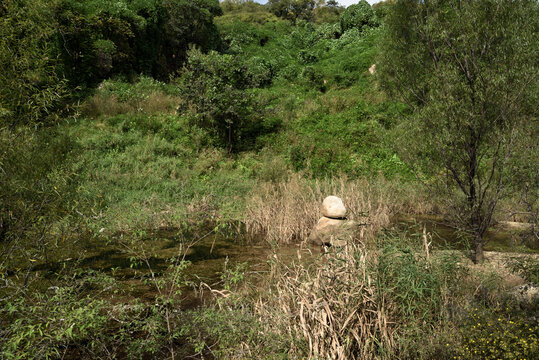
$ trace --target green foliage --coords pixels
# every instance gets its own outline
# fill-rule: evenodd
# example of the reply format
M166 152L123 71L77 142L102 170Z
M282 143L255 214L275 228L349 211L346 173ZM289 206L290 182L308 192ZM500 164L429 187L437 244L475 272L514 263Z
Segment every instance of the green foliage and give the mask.
M479 358L488 360L493 359L531 359L539 357L539 327L536 321L532 321L519 311L515 311L508 308L487 309L479 307L471 311L467 320L459 330L459 332L462 337L462 346L456 350L458 355L453 358L462 359Z
M228 291L237 289L238 285L245 280L245 273L248 268L248 263L241 263L235 264L235 268L228 268L228 258L227 258L224 265L224 269L221 275L221 280L223 284L224 289Z
M70 155L77 152L77 147L74 141L67 136L63 136L54 128L37 132L34 128L18 127L15 131L0 130L0 242L2 254L7 254L0 263L0 275L15 266L32 270L36 261L54 260L55 250L64 239L72 235L74 231L84 231L75 227L76 221L72 232L68 227L64 233L54 235L50 233L60 219L73 217L73 209L79 201L76 197L76 175L70 172L68 162Z
M186 313L183 327L185 336L193 346L196 354L203 356L210 353L219 358L245 358L245 353L249 351L257 357L267 359L288 359L291 342L287 337L281 335L276 331L268 332L265 328L265 324L245 306L240 302L227 306L224 301L222 308L210 307Z
M239 23L220 26L221 33L235 44L233 53L246 58L261 61L273 78L273 82L257 92L266 104L266 118L272 118L284 125L279 133L262 138L269 147L286 156L288 163L298 171L303 171L315 177L324 177L338 172L353 176L358 176L381 172L386 176L403 175L410 178L410 173L402 162L391 150L385 134L405 107L389 102L375 103L368 98L373 92L373 83L365 74L374 61L376 50L375 45L380 33L379 29L371 29L360 34L356 28L339 37L341 26L325 24L317 26L301 21L294 27L284 24L268 24L261 26ZM268 40L262 47L259 42L267 33Z
M294 126L297 134L303 139L290 149L290 161L296 169L305 169L308 162L308 168L314 177L326 177L340 172L354 176L363 176L381 171L384 175L390 177L396 174L407 174L406 166L392 153L383 148L384 140L383 136L385 132L376 116L378 108L359 101L356 105L337 114L333 114L324 110L313 113L301 118ZM380 148L373 148L372 144L380 144Z
M373 10L367 1L361 0L357 4L351 5L344 11L340 18L340 22L341 28L343 32L354 28L359 30L360 33L369 28L377 27L379 24L378 20Z
M164 95L178 95L179 91L176 86L169 85L163 82L158 81L150 77L142 76L134 83L128 83L119 81L107 80L103 81L98 92L107 97L114 96L121 102L134 101L145 99L153 93L158 92Z
M167 11L167 20L165 24L165 32L167 36L165 55L169 58L175 59L175 65L172 70L179 69L187 57L187 51L190 45L196 45L204 50L215 49L219 47L220 38L217 29L213 23L213 18L223 14L218 0L197 0L193 1L185 0L166 0L164 4Z
M279 21L277 17L269 11L267 7L251 0L245 1L226 0L221 2L221 6L225 15L215 20L220 23L227 22L233 23L238 21L248 23L264 24L268 22L274 22Z
M66 81L59 70L58 47L56 40L56 25L54 21L53 7L57 1L51 0L29 1L12 1L2 2L0 17L0 66L1 70L0 79L0 128L11 127L22 124L33 124L46 123L55 119L55 113L63 105L68 93Z
M117 74L131 76L141 73L167 79L169 74L179 69L183 64L189 44L196 44L205 49L219 48L219 37L213 22L214 17L223 14L217 0L199 0L195 1L179 0L126 1L94 0L90 1L68 0L61 0L56 11L59 24L59 37L65 65L64 70L75 84L83 84L94 85L102 79Z
M101 79L116 73L127 73L138 70L135 55L137 51L134 42L136 35L143 33L148 20L137 14L136 10L124 1L95 0L82 2L77 0L61 0L57 6L56 14L59 24L59 40L62 44L61 49L64 61L64 70L74 84L86 84L93 85ZM144 10L155 13L158 2L152 0Z
M125 328L121 330L122 340L136 333L142 332L142 336L136 336L129 341L128 352L130 358L143 358L149 354L165 356L165 354L175 357L175 343L185 330L178 323L178 309L181 304L181 297L183 290L189 283L186 278L186 269L190 266L190 262L185 260L184 257L177 258L173 257L167 260L168 267L163 274L157 274L156 270L152 268L151 254L136 235L127 241L124 245L129 256L132 268L143 267L149 272L149 276L144 279L144 283L154 289L155 297L150 305L140 307L142 311L128 316L129 322L124 322Z
M91 222L98 230L103 227L111 231L164 226L177 226L179 219L183 219L193 207L207 206L208 212L204 213L209 217L216 215L228 219L237 217L245 202L245 197L238 197L252 187L254 180L254 171L259 165L260 161L255 153L244 156L253 159L253 165L249 165L242 154L236 159L228 157L226 152L214 146L215 139L211 133L193 123L187 116L174 115L179 100L174 98L172 111L167 112L158 107L135 110L148 100L165 96L162 91L174 94L178 88L173 85L156 82L148 78L143 78L140 83L132 84L116 81L105 81L102 88L97 90L95 96L86 100L92 103L98 99L117 97L126 100L120 103L128 108L116 108L115 113L90 113L95 119L78 118L60 129L68 139L72 139L78 151L68 154L70 172L77 174L78 199L85 204L96 203L95 205L78 207L78 211L88 215L96 213L100 215ZM94 108L82 103L82 109L89 111Z
M329 2L324 6L319 6L314 9L313 16L313 22L318 24L322 24L326 23L329 24L333 24L338 23L341 15L345 11L344 7L342 7L335 5L330 7Z
M247 90L257 85L257 76L253 77L240 58L225 54L221 55L215 52L204 54L194 48L189 54L189 58L182 76L180 89L186 106L191 108L193 120L199 125L214 132L221 146L227 147L229 152L241 150L241 142L247 142L250 140L245 138L249 130L257 126L259 112L253 94Z
M130 358L140 358L174 356L175 352L181 352L182 348L178 343L186 331L178 310L183 289L186 285L185 271L189 264L185 261L172 258L168 261L169 266L165 273L158 275L152 271L146 251L142 248L133 249L133 260L141 263L150 273L146 280L147 285L154 288L156 296L149 304L139 302L118 304L114 297L123 295L115 279L99 272L65 269L61 271L68 274L48 279L59 286L52 286L44 291L25 292L9 294L14 296L5 297L1 299L0 315L3 321L3 326L0 330L0 349L4 358L9 359L31 358L36 359L60 358L76 354L85 358L93 356L105 358L117 358L123 356ZM190 347L183 350L182 356L189 354ZM134 244L125 245L129 248Z
M373 5L372 7L378 19L379 19L383 21L389 12L391 8L391 6L395 4L397 0L384 0L386 1L381 1L374 4Z
M294 23L298 20L311 20L315 6L316 5L314 0L269 0L267 5L272 13L281 18L293 21Z
M447 301L453 296L458 295L459 283L465 274L464 269L459 263L459 254L449 254L441 255L431 260L425 257L421 252L421 241L418 237L407 240L403 237L396 238L391 233L378 239L382 246L381 253L374 270L379 288L378 296L391 298L395 304L402 324L407 327L423 326L429 324L433 325L442 319L444 307L448 306Z
M65 279L61 287L56 286L52 287L46 292L35 292L1 300L0 315L6 322L0 330L1 345L0 349L5 359L15 359L28 358L39 359L60 358L71 347L80 347L83 343L89 353L104 351L101 346L106 340L106 335L103 330L107 324L107 318L103 313L105 303L94 295L111 284L112 279L105 276L91 274L82 274L80 280L76 277ZM89 288L93 288L94 297L83 291Z
M524 278L527 282L535 284L539 283L539 260L531 257L513 257L507 261L507 265L510 270L518 274Z
M412 106L414 112L403 124L399 133L401 157L425 177L434 177L433 183L457 211L452 213L460 225L474 236L477 260L482 261L483 235L490 225L494 210L508 183L511 164L510 159L518 142L518 130L537 116L537 109L534 103L539 76L535 54L539 43L537 25L539 7L536 1L506 1L486 0L455 3L440 1L427 2L407 0L396 2L386 19L387 33L383 43L383 56L377 69L381 75L382 83L389 92ZM416 141L424 134L430 134L422 141ZM448 176L439 176L443 171Z

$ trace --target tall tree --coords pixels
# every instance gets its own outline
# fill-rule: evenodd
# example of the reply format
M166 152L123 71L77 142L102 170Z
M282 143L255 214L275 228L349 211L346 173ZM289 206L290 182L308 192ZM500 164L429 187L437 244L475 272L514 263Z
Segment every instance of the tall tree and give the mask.
M316 4L315 0L269 0L268 3L271 12L278 16L286 19L291 20L295 23L299 19L307 20L311 20L314 8L315 8Z
M205 50L218 48L220 44L219 34L213 22L214 17L223 14L218 0L148 0L142 1L120 0L59 0L55 12L59 25L58 29L63 55L64 69L66 74L75 85L82 84L93 85L105 78L119 74L127 75L148 74L161 79L168 79L170 74L180 69L186 58L186 54L190 44L195 44Z
M378 26L378 21L375 15L374 11L368 2L364 0L360 0L357 4L351 5L345 10L341 16L340 20L341 28L342 32L353 28L357 28L360 32L367 28L370 28Z
M388 91L408 103L413 111L402 125L400 152L403 158L425 178L430 187L445 194L456 220L473 238L476 261L483 261L484 234L492 222L492 216L500 198L506 194L516 143L522 140L518 135L524 126L537 126L536 94L538 89L538 40L539 7L536 0L461 0L457 1L437 0L399 0L389 11L387 18L387 33L383 47L383 56L377 69L381 75L381 82Z

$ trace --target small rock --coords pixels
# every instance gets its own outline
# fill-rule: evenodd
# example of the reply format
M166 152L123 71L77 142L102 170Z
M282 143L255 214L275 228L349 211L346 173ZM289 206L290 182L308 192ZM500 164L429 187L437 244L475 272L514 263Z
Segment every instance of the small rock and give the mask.
M324 199L322 206L322 215L325 217L335 219L345 219L347 211L342 201L339 197L333 196L329 196Z
M373 64L368 70L371 75L375 73L376 65L377 64Z

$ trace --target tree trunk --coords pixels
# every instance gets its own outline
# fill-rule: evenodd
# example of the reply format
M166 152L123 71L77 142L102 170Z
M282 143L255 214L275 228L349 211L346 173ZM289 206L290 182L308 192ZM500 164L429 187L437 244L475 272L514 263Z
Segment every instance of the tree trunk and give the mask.
M229 144L228 150L229 154L231 154L233 149L232 138L232 126L229 126L228 129L228 146Z
M474 263L480 263L484 261L483 240L482 236L475 233L474 238L474 250L475 248L474 255Z

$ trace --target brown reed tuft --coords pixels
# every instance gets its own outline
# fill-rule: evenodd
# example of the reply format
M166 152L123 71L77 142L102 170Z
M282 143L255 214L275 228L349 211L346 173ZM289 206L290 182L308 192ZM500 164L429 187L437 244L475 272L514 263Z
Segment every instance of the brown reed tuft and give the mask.
M360 233L360 239L373 235L382 227L388 225L391 217L398 211L388 186L383 180L372 182L362 179L350 181L343 177L320 180L311 180L305 179L298 175L293 175L286 182L261 184L248 203L245 214L245 222L247 233L259 237L262 233L265 239L272 243L291 243L305 240L321 215L321 203L326 196L333 195L341 197L349 212L349 218L365 224Z
M394 353L396 345L394 337L395 325L389 319L391 309L389 303L378 296L375 283L369 273L368 265L374 255L359 244L350 244L342 248L333 249L309 265L303 260L288 266L275 256L273 260L271 273L273 285L272 294L266 302L261 301L257 304L256 313L275 331L279 331L291 339L293 344L290 355L301 357L307 354L309 359L383 359L384 355Z

